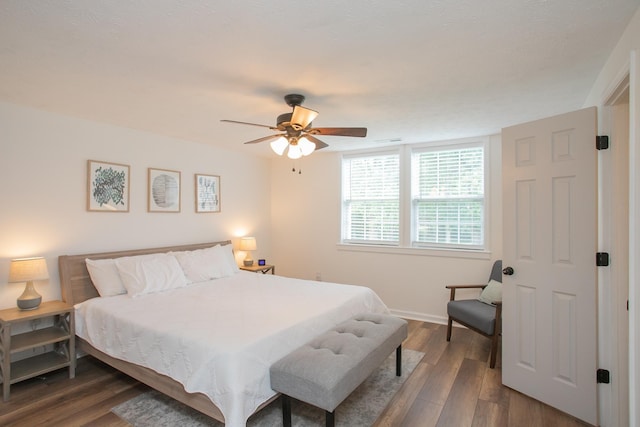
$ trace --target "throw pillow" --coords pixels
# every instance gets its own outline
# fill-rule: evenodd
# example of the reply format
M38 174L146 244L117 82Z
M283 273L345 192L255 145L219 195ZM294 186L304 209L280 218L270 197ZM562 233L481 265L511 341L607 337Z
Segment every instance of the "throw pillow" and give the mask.
M488 284L483 290L480 295L478 299L483 302L491 305L495 305L494 302L502 302L502 283L495 280L491 280Z

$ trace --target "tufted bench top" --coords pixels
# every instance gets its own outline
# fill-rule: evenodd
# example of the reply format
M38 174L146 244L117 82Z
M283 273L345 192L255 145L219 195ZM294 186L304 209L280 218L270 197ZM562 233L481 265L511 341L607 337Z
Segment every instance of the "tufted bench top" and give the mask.
M384 314L365 313L339 324L334 328L322 334L278 361L270 369L272 389L286 395L308 403L331 412L377 368L395 349L399 350L403 341L407 336L407 321L393 316Z

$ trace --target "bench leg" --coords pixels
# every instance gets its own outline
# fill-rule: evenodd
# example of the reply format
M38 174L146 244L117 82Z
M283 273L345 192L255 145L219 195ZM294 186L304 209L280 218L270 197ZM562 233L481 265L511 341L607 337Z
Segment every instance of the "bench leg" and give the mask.
M326 415L326 427L334 427L335 423L335 412L333 412L325 411Z
M282 404L283 427L291 427L292 424L291 419L291 399L290 397L283 394L281 395L282 403Z
M396 352L396 376L401 376L402 366L402 359L401 355L402 353L402 349L401 345L397 347Z

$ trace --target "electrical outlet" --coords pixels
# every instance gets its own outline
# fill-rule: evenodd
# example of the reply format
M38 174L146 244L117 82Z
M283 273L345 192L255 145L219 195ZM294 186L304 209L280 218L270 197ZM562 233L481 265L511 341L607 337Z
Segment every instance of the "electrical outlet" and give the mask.
M320 272L316 272L316 275L315 280L318 281L322 281L321 273Z

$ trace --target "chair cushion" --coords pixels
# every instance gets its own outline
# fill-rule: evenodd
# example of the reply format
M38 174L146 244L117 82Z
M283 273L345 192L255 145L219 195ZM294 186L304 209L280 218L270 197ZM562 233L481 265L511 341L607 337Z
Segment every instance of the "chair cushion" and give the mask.
M496 310L495 306L490 305L474 299L475 300L463 300L449 301L447 305L447 313L452 318L473 326L489 335L493 335L495 326L495 318Z

